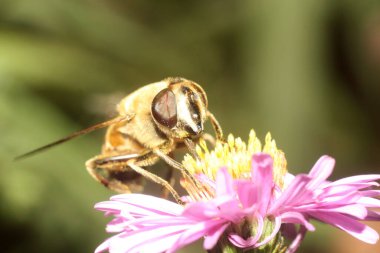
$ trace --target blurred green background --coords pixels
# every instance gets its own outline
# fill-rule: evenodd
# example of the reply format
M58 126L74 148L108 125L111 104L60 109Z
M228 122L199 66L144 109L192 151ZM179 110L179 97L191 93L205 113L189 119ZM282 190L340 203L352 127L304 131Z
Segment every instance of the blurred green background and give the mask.
M210 109L218 118L226 133L231 132L246 139L250 128L254 128L262 139L269 130L287 156L289 168L292 172L308 171L320 155L328 154L338 159L334 178L360 173L379 173L380 162L380 0L346 0L334 1L316 0L210 1L48 0L0 0L0 155L0 235L2 252L92 252L108 235L103 230L108 219L92 208L96 202L108 199L113 193L95 182L86 172L83 162L100 152L104 131L90 134L44 153L16 163L12 161L15 156L66 135L71 132L110 118L119 99L140 86L157 81L169 76L182 76L200 83L208 93ZM358 241L328 226L318 226L318 231L309 234L300 252L357 252L350 245ZM182 250L191 253L200 249L199 245ZM367 252L379 251L379 246L369 246Z

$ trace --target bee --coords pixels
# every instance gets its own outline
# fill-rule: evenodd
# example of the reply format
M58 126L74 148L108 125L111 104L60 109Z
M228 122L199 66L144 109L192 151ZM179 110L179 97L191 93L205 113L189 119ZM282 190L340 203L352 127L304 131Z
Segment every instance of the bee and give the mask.
M160 158L171 167L179 170L186 176L193 178L180 163L173 159L171 153L182 146L186 146L192 154L196 156L194 142L203 136L211 137L204 133L204 122L209 119L213 127L217 140L223 140L223 132L218 122L212 113L207 109L208 103L206 93L199 84L186 79L177 77L165 79L159 82L149 84L140 88L123 98L117 106L118 116L112 119L74 133L66 137L20 156L15 159L19 159L40 152L49 148L98 129L108 127L100 154L86 161L86 167L89 173L94 179L113 191L123 193L138 192L143 190L143 178L148 179L163 186L180 203L179 196L172 186L172 168L166 180L151 172L148 167L154 165Z

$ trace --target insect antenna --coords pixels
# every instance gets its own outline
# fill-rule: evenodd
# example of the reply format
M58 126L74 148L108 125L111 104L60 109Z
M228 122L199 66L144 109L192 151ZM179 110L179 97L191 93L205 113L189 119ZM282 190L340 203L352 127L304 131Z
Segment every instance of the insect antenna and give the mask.
M91 132L117 123L121 121L128 120L132 119L130 118L132 117L125 116L121 116L110 120L93 125L87 128L77 131L65 137L48 144L35 149L23 154L18 156L14 158L14 162L31 156L44 151L48 149L68 141L73 139L77 137Z

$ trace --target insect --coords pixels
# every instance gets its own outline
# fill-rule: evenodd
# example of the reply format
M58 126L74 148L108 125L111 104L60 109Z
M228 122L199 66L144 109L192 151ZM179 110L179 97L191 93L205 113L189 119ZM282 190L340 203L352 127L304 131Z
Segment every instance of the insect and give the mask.
M143 187L143 178L148 179L161 185L172 194L175 199L179 202L179 196L168 181L172 181L172 168L168 174L166 180L149 171L148 167L154 164L160 159L164 160L170 167L177 169L191 178L188 172L183 168L182 164L174 160L171 155L179 146L187 146L195 156L194 142L204 134L204 123L208 118L212 124L217 140L223 140L223 132L216 118L207 109L208 103L206 94L202 88L194 82L183 78L168 78L161 81L143 86L125 97L117 106L118 116L113 119L98 124L72 134L66 137L20 156L15 159L26 157L79 136L101 128L108 127L101 153L86 162L86 167L90 175L96 180L115 192L127 193L141 191Z

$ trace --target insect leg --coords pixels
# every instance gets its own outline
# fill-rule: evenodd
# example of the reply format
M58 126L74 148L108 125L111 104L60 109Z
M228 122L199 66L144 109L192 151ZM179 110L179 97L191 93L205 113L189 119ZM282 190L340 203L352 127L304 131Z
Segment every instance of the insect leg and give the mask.
M114 191L121 193L141 192L143 189L143 179L141 175L132 170L123 167L118 164L114 161L113 162L110 156L99 155L91 159L86 162L86 166L87 170L92 177L97 181L101 183L108 188Z
M217 141L218 140L224 141L223 133L222 129L220 125L213 114L209 111L207 111L207 115L210 120L211 123L213 127L216 134Z
M163 160L170 166L176 169L182 171L180 172L185 172L186 170L181 163L180 163L173 159L169 156L163 152L158 148L157 148L153 150L154 153Z
M189 150L192 155L198 160L200 160L200 159L196 151L195 144L190 138L185 138L184 141L185 144Z
M156 183L161 185L167 189L172 195L177 202L177 203L182 204L184 204L179 195L174 189L167 181L156 175L132 163L129 163L128 166L136 172L143 176L143 177L148 179Z
M195 185L199 185L198 181L183 165L170 157L160 150L160 149L157 148L152 151L163 160L170 166L181 171L184 175L188 177L194 184Z
M214 137L208 133L203 133L201 136L201 138L208 142L214 147L215 147L216 142Z
M164 179L173 187L175 183L174 174L174 168L168 165L167 166L168 169ZM162 188L162 194L163 198L168 198L168 196L169 192L167 188L163 187ZM167 155L171 158L174 159L174 156L172 152Z
M98 156L90 160L86 163L87 169L93 177L104 185L112 190L119 192L129 193L133 191L141 191L142 189L141 182L143 177L161 185L167 189L173 196L177 202L181 204L183 203L180 199L179 195L167 181L137 165L136 163L142 164L146 163L147 164L152 163L152 159L159 159L151 151L143 155L132 154L112 156Z

